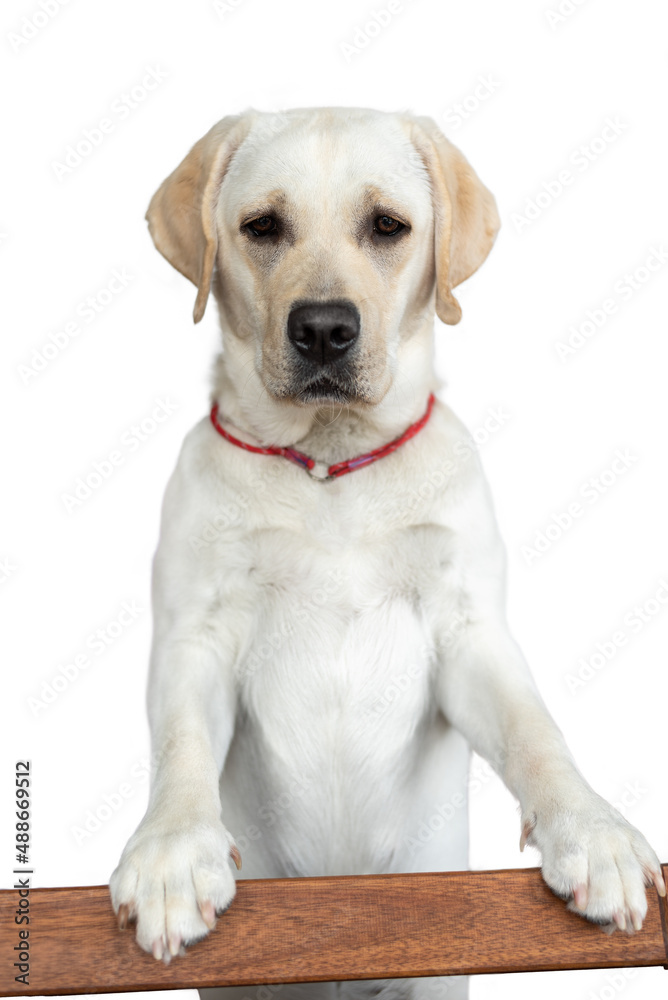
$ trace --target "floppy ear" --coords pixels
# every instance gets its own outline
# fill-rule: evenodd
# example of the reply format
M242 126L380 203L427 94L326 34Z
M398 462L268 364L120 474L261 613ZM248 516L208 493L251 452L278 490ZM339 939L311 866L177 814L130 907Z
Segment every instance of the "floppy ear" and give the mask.
M241 116L230 116L221 120L201 139L195 144L182 162L162 184L151 200L146 216L152 238L157 249L175 268L191 281L198 289L193 316L195 324L202 319L208 298L217 248L217 236L215 222L215 209L223 177L233 154L248 130L241 125Z
M485 260L493 244L500 225L495 199L491 193L482 183L464 156L443 134L432 119L425 117L411 118L414 142L429 172L432 188L435 222L436 310L439 319L448 324L456 324L461 318L461 307L452 294L452 289L472 275Z

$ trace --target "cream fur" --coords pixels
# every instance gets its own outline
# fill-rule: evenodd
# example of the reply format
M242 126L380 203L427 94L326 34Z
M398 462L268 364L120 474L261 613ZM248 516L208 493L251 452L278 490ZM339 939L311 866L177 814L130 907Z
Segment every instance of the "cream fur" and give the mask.
M411 851L411 839L439 804L465 793L469 745L491 762L520 803L524 837L541 850L547 884L592 919L631 928L646 914L645 881L661 885L657 858L640 833L591 789L578 771L505 624L504 557L485 480L469 433L441 400L426 428L393 455L333 482L319 483L285 459L248 453L221 439L206 417L188 434L165 496L153 584L155 630L150 673L149 712L156 765L148 811L111 878L112 902L123 919L135 917L140 947L165 960L205 934L236 891L229 858L237 838L246 877L457 869L467 866L467 814L462 806L422 850ZM466 162L429 120L357 109L304 109L277 115L248 114L220 122L162 185L148 212L157 247L198 286L198 319L212 285L220 313L223 342L212 385L225 427L249 443L293 445L327 464L362 453L395 438L424 412L429 392L439 387L432 366L433 311L455 323L461 312L451 290L486 258L499 225L493 198ZM294 300L342 298L355 302L362 318L354 397L347 406L304 404L288 394L292 360L284 326ZM378 199L410 220L410 238L377 253L354 233ZM413 980L340 986L339 994L354 996L464 997L465 981ZM247 214L267 212L276 204L289 220L291 238L269 259L240 228ZM335 997L333 985L285 988L283 996Z

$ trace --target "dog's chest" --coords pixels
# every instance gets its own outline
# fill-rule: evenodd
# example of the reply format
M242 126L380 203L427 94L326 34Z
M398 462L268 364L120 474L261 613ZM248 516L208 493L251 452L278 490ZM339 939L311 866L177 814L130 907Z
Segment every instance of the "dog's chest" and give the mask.
M334 749L352 762L375 742L375 753L405 746L415 733L416 725L431 709L430 686L434 657L433 610L448 561L448 534L441 527L425 525L398 529L368 539L351 532L349 536L280 529L258 532L252 546L252 563L247 574L248 600L253 609L253 629L238 667L242 702L250 720L275 751L283 752L305 739L311 755L319 751L329 757Z

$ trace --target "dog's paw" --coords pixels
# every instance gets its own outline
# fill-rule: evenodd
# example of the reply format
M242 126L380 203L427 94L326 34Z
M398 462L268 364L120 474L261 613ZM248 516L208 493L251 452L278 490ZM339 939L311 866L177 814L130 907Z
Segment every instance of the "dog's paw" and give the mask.
M216 914L226 909L234 897L236 885L230 865L230 858L240 868L241 859L233 839L221 822L197 822L183 830L162 831L150 822L142 823L127 845L110 881L112 903L122 930L132 921L136 921L136 935L138 944L157 959L168 963L172 956L184 954L184 946L202 938L215 926Z
M555 894L568 901L568 908L610 931L618 928L629 933L640 930L647 911L646 886L654 885L661 896L666 895L666 890L658 858L641 833L625 820L619 812L593 792L580 807L571 810L554 808L543 813L533 813L523 817L521 850L526 842L542 851L542 877Z

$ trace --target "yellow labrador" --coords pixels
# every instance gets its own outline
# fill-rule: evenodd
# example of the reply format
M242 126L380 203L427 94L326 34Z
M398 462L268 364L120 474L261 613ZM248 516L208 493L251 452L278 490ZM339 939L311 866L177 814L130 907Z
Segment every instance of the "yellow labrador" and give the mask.
M434 398L433 319L456 324L462 312L451 290L483 264L500 226L494 199L461 154L426 117L331 107L224 118L198 143L156 192L147 215L156 248L197 287L194 320L200 321L212 289L222 325L223 350L215 372L211 411L189 433L167 490L154 569L154 637L149 684L149 712L156 765L148 810L111 878L112 899L122 925L135 919L139 945L165 962L207 933L235 895L234 860L249 878L466 868L467 862L466 786L470 746L490 761L520 803L522 839L541 850L543 878L554 891L590 920L631 931L640 927L646 911L646 884L665 892L657 858L643 836L586 784L548 712L504 618L504 556L487 487L471 437L446 404ZM340 986L339 996L466 996L465 981L409 980ZM417 832L443 802L453 804L439 830L416 852ZM286 987L283 996L336 996L333 985Z

